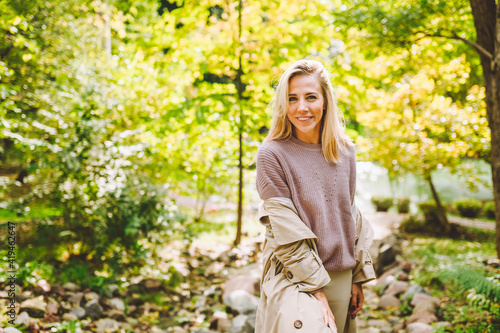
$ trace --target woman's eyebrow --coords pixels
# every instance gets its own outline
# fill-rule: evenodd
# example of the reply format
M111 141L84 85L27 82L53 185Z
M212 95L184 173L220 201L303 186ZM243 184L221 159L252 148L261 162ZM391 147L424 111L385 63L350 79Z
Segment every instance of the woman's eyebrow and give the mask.
M304 94L307 95L314 95L312 94L316 95L320 93L314 92L308 92ZM290 96L294 96L298 94L292 93L287 94Z

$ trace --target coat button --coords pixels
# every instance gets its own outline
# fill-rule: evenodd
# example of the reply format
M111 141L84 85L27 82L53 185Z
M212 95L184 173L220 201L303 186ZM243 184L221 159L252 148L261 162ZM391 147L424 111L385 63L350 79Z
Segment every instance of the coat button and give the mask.
M296 320L294 323L294 327L297 329L300 329L302 326L302 322L300 320Z
M289 271L288 270L287 275L288 279L292 279L293 278L293 274Z

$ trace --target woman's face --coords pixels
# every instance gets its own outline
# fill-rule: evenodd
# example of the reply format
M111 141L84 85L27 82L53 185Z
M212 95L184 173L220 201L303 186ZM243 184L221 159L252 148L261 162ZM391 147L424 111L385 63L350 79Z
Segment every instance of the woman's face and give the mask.
M301 74L303 75L294 76L289 82L289 106L287 114L288 118L293 125L294 135L301 141L309 143L319 143L321 125L321 121L323 114L323 110L326 106L326 102L323 95L320 83L316 75Z

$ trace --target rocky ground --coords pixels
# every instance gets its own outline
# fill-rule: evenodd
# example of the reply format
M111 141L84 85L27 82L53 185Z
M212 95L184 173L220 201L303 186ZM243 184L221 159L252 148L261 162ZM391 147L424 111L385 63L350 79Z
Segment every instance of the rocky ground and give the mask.
M236 249L221 245L216 248L204 248L193 245L181 251L172 248L169 255L176 259L170 281L140 276L125 280L119 284L107 285L98 292L70 283L61 286L51 285L46 280L39 280L34 287L23 290L17 285L15 309L15 328L7 324L10 319L6 313L1 313L0 333L35 332L164 332L186 333L191 332L204 333L213 332L252 333L258 299L261 268L258 262L260 244L251 239ZM367 215L376 233L371 255L378 260L377 270L380 278L365 286L365 306L358 318L358 331L362 333L393 332L405 332L409 333L432 332L439 326L450 326L445 322L439 322L437 314L442 301L433 297L429 291L409 281L412 264L408 262L397 262L399 247L404 240L395 236L394 229L402 219L400 215L383 213ZM0 305L6 309L9 303L8 286L5 282L0 293ZM178 280L178 284L173 284L171 279Z

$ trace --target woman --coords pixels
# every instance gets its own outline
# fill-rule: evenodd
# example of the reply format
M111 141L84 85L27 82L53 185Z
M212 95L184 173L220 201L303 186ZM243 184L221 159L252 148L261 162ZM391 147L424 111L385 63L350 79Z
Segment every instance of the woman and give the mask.
M257 155L257 189L263 202L259 210L259 219L266 227L266 240L264 246L264 270L261 288L261 298L257 314L256 332L268 333L273 332L281 333L301 331L314 333L327 332L355 332L354 316L360 311L363 301L363 293L361 284L375 278L367 250L371 239L371 229L356 209L354 202L356 174L355 153L353 144L344 132L341 115L338 111L328 72L319 62L310 60L299 60L284 72L278 84L273 106L274 112L272 125L269 134Z

